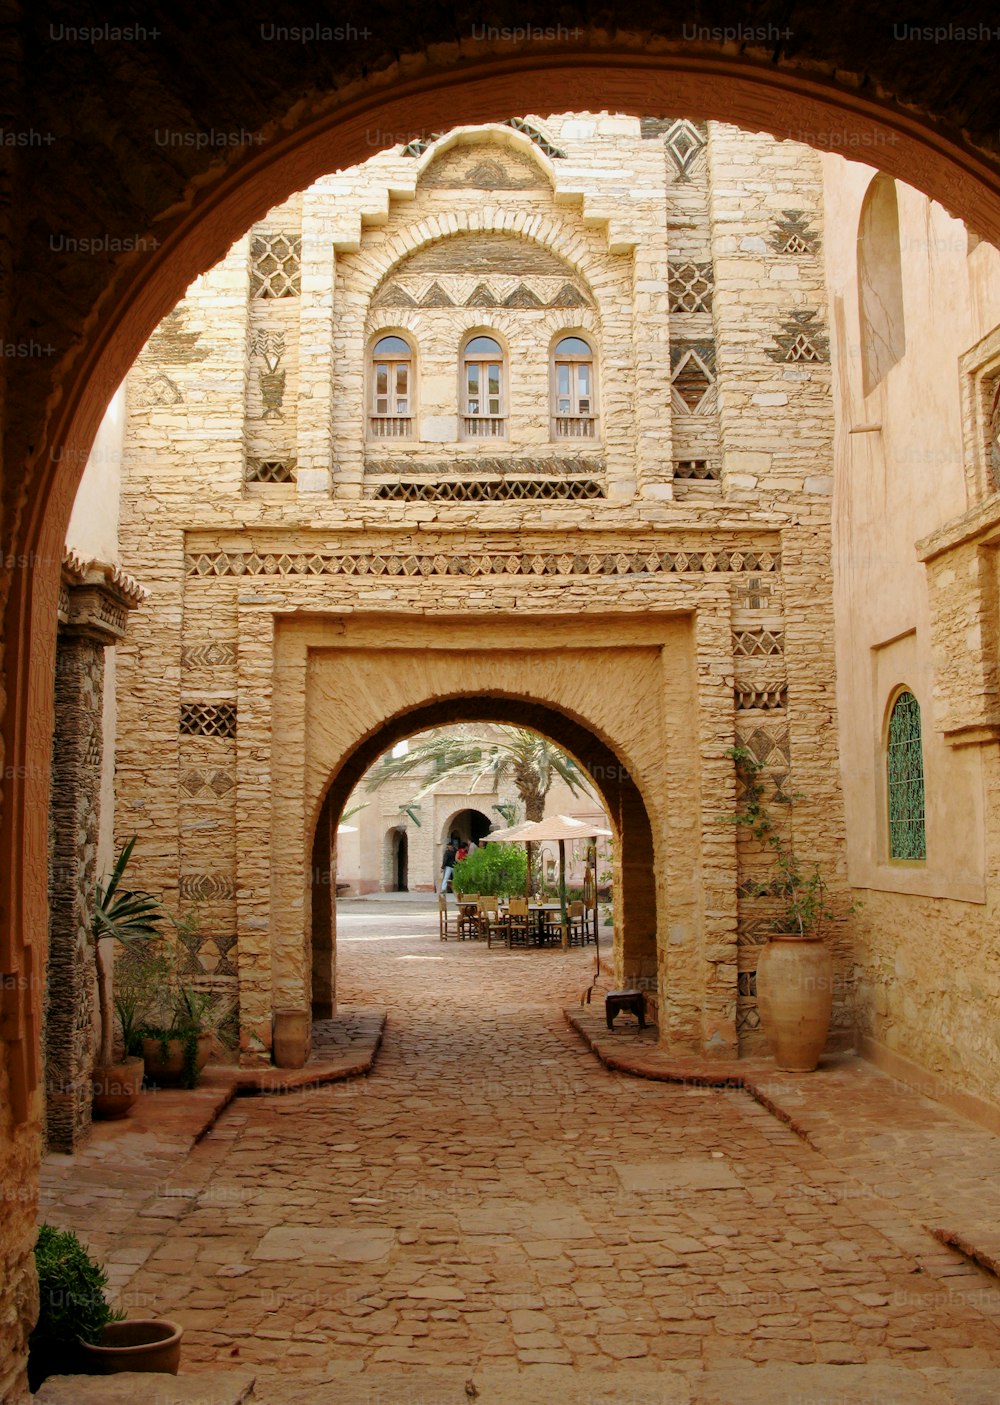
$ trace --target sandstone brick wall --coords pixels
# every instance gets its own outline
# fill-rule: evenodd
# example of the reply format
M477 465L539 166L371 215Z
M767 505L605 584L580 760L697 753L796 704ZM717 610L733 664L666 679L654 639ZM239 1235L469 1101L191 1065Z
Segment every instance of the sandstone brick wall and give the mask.
M684 701L659 724L674 760L642 792L657 844L691 843L698 893L658 872L657 957L618 951L633 977L660 981L669 1038L723 1052L756 1045L755 950L763 932L750 899L738 897L730 746L742 742L806 797L796 812L796 841L808 856L829 861L836 887L841 828L835 760L829 526L832 414L820 254L822 237L818 159L805 149L713 125L568 114L385 152L278 207L195 286L147 346L130 378L122 531L125 564L152 592L120 661L119 833L138 833L142 880L200 918L190 964L204 981L241 997L246 1057L266 1051L272 999L301 1001L307 928L311 809L274 851L271 817L306 794L305 745L335 726L312 693L323 654L287 652L285 622L298 617L345 621L383 617L435 625L428 642L447 652L469 618L487 635L504 618L542 626L553 650L581 613L606 612L627 631L653 610L688 621L653 693ZM493 330L509 349L509 427L502 443L463 440L457 415L458 348L469 329ZM397 328L418 341L416 435L406 446L367 434L367 349L377 332ZM548 356L561 328L590 337L597 355L599 430L590 440L551 437ZM492 501L429 499L421 484L491 483ZM368 710L356 746L385 720L386 697L377 690L359 696ZM602 496L568 502L560 485L585 477ZM566 714L594 725L567 680ZM386 484L416 500L374 497ZM839 1000L838 1027L846 1035L847 1001ZM624 712L638 699L615 694Z

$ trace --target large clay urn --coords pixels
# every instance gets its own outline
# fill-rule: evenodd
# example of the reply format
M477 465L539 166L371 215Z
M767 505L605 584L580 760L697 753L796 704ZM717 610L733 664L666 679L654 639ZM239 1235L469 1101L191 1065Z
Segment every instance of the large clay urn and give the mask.
M93 1117L100 1120L118 1119L127 1115L141 1093L144 1070L144 1064L141 1058L133 1057L116 1064L95 1066L92 1077L93 1087Z
M757 969L757 996L762 1029L772 1048L776 1064L782 1070L797 1072L815 1069L826 1042L832 1009L833 968L830 953L821 938L797 935L772 934L759 959Z
M280 1068L291 1069L302 1068L308 1060L311 1049L311 1016L308 1012L297 1010L277 1010L273 1016L272 1053L274 1064Z

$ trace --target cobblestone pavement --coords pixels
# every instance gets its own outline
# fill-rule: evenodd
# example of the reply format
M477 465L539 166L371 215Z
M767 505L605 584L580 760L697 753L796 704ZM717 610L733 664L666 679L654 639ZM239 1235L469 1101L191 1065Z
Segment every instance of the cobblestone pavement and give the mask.
M342 909L339 978L343 1001L390 1009L385 1041L372 1077L286 1096L239 1100L170 1176L175 1199L168 1218L149 1211L119 1235L115 1250L140 1264L123 1297L133 1316L152 1309L185 1325L185 1370L232 1365L258 1367L257 1398L272 1403L485 1401L740 1402L994 1405L1000 1397L1000 1289L994 1279L937 1243L743 1093L647 1082L606 1071L566 1025L560 1007L576 1001L593 965L592 951L488 952L480 943L439 943L426 906L358 904Z

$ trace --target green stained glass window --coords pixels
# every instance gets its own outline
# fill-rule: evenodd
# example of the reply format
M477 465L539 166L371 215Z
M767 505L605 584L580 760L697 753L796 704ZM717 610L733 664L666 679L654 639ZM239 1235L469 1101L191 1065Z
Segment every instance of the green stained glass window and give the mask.
M890 858L905 860L926 860L926 843L921 721L919 703L910 691L902 691L896 699L889 719L887 761Z

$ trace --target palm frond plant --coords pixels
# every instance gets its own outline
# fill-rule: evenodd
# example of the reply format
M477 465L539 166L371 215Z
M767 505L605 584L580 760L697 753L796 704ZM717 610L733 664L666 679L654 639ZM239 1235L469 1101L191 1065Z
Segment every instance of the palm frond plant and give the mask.
M404 754L398 756L386 755L372 768L365 780L365 788L371 792L400 777L421 774L422 780L410 803L418 801L444 779L462 771L472 771L469 789L472 794L482 785L488 785L491 792L496 794L504 784L513 784L523 805L526 819L532 821L543 819L546 796L557 778L563 780L573 794L595 795L591 782L580 766L560 748L543 736L529 729L497 724L494 730L500 735L484 741L442 732L431 733L419 740Z
M100 944L102 939L109 938L117 942L126 950L147 951L150 943L160 938L160 925L163 915L159 899L149 892L124 887L125 874L136 842L134 835L122 848L117 856L111 874L96 883L94 916L91 930L97 976L100 1029L98 1064L105 1067L113 1062L114 1024L111 974L102 956Z

